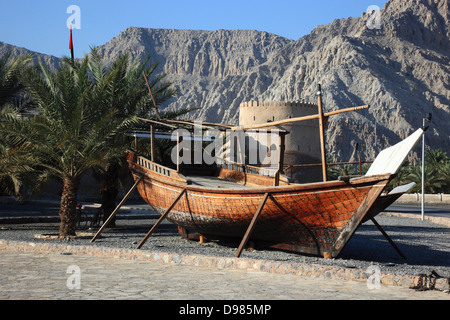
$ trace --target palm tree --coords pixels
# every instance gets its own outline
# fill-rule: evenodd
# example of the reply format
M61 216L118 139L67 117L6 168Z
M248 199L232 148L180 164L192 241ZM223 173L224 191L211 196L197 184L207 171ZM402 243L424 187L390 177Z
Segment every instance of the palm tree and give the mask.
M439 149L432 149L427 152L425 156L427 161L427 164L436 169L440 166L444 165L449 162L450 162L450 159L445 152Z
M445 193L449 192L450 183L449 176L449 169L450 159L447 154L447 153L439 149L431 149L426 153L426 157L427 165L433 169L433 174L437 176L432 178L439 180L440 187L436 186L435 190L434 188L435 193ZM426 175L426 179L428 179Z
M130 66L128 66L128 55L124 55L117 60L113 65L112 70L116 65L120 65L120 74L124 75L123 91L127 93L122 96L107 92L105 97L109 104L121 110L126 115L130 114L135 112L139 117L152 117L152 112L154 108L153 102L150 98L147 86L143 77L144 72L148 77L152 75L160 63L153 64L146 68L149 58L142 63L135 62ZM115 135L112 143L118 152L113 152L108 154L106 166L102 167L96 166L94 173L94 177L98 180L102 181L102 186L100 191L101 199L101 208L103 212L103 217L105 221L116 207L115 201L119 190L119 182L123 180L126 162L123 156L123 151L129 148L129 142L125 135ZM158 75L149 84L152 89L152 93L158 105L166 101L176 95L176 90L172 88L170 82L163 81L165 75ZM89 65L93 72L95 81L99 81L105 77L107 69L96 49L94 47L91 52L91 61ZM110 226L114 226L115 221L111 221Z
M11 51L0 57L0 124L8 120L8 115L11 115L23 105L20 102L25 94L23 86L19 79L19 71L31 61L31 56L20 57L11 58ZM30 169L25 163L21 163L15 156L16 149L4 135L0 135L0 194L2 191L8 194L19 196L23 178Z
M145 83L141 71L145 70L147 74L153 72L156 67L145 68L145 63L129 65L127 55L121 56L114 61L108 71L103 65L100 58L94 49L91 57L86 56L82 62L72 62L68 59L64 59L62 67L55 72L51 72L40 62L40 68L36 67L27 68L21 75L21 79L38 105L39 116L17 122L12 116L7 127L2 126L2 132L20 146L20 155L32 156L34 166L40 166L46 174L59 178L63 184L59 214L61 218L59 234L62 238L75 235L76 209L78 190L81 176L89 169L95 167L106 168L109 162L118 157L123 152L122 145L118 143L122 138L122 134L136 123L136 115L148 111L151 105L144 94ZM156 85L161 78L158 78L151 83L155 88L155 94L165 95L169 84Z
M32 159L25 160L23 157L18 157L17 154L20 150L20 147L14 146L6 137L2 136L0 143L0 194L3 192L9 195L13 195L19 198L22 198L21 187L28 174L32 169L29 163L32 163ZM3 126L6 121L17 111L13 109L5 108L0 111L0 126ZM18 115L16 121L20 121L20 116ZM35 179L31 180L35 182Z
M330 163L334 163L333 162L332 158L327 158L327 164L328 162L327 169L327 176L329 180L337 180L341 173L340 167L336 165L330 165Z
M447 193L450 185L449 179L450 159L445 152L438 149L434 149L426 152L425 179L425 192L430 193L438 193L442 192ZM409 192L421 192L422 180L422 170L421 166L416 166L404 165L388 185L388 191L398 186L412 182L416 182L415 187Z
M96 180L103 182L101 190L101 197L103 220L106 221L116 207L116 200L119 190L119 185L124 186L128 177L130 172L125 157L119 157L111 160L106 169L100 168L95 168L93 175ZM165 140L154 140L155 161L169 167L173 165L171 161L171 150L173 147L173 142ZM177 111L163 111L159 113L162 119L174 119L177 117L198 109L190 109L181 109ZM151 152L150 147L150 142L143 139L139 146L139 152L148 156L149 157ZM145 124L140 124L136 128L140 130L149 132L150 130L149 126ZM123 149L132 149L133 147L128 141L122 140L123 145ZM115 217L109 223L110 228L115 226ZM157 120L155 117L149 117L150 119Z
M357 170L355 166L356 165L345 164L340 166L341 174L342 176L355 175L357 174Z
M435 169L428 165L426 165L424 169L425 177L425 182L424 187L425 193L429 193L434 194L439 192L444 186L446 182L443 177L440 176ZM409 179L409 182L416 182L416 186L410 192L420 192L422 185L422 170L420 166L415 166L417 167L412 167L407 179Z
M438 171L442 178L445 182L441 191L441 192L446 194L450 194L450 160L440 167L439 171Z

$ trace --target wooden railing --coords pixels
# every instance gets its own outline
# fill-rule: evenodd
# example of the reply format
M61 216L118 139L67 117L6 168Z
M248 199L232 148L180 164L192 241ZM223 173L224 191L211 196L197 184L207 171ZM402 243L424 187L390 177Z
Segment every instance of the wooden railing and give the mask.
M143 157L139 156L137 158L137 164L140 166L150 170L157 173L170 177L178 177L176 170L171 169L161 165L155 163Z

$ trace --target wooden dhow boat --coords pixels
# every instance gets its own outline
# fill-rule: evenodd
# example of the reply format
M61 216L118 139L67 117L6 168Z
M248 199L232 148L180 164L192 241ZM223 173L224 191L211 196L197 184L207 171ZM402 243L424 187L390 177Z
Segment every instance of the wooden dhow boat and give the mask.
M337 258L362 222L372 219L398 197L400 193L390 196L382 194L389 181L394 177L402 165L406 157L423 134L424 129L419 129L409 137L396 145L381 152L374 162L365 176L355 177L343 177L336 181L326 181L326 174L323 182L303 184L293 184L278 171L274 176L270 177L248 172L234 170L228 166L218 166L213 170L183 170L165 167L134 152L128 152L126 156L135 184L110 217L111 219L133 191L137 189L141 197L153 208L162 215L137 247L141 248L153 232L163 220L167 219L178 226L181 234L187 238L191 231L208 239L235 239L241 242L235 256L239 257L249 240L267 246L331 258ZM95 240L109 223L108 219L91 241ZM331 115L319 113L318 117L327 117ZM303 119L289 119L289 121L302 121ZM399 253L398 248L391 242ZM346 109L341 112L351 111Z

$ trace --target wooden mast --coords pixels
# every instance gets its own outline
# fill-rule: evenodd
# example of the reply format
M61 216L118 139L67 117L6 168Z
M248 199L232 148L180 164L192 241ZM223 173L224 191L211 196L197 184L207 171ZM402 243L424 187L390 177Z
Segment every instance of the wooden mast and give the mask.
M148 89L154 105L156 111L157 117L160 121L161 119L158 108L156 104L156 102L151 90L151 88L147 78L147 74L146 76L145 71L143 71L143 75L145 79Z
M319 119L320 141L321 156L322 164L322 169L323 181L326 182L327 180L327 170L326 161L325 140L325 126L327 119L324 115L323 111L322 100L321 86L319 83L318 88L318 93L317 91L318 99L318 113Z

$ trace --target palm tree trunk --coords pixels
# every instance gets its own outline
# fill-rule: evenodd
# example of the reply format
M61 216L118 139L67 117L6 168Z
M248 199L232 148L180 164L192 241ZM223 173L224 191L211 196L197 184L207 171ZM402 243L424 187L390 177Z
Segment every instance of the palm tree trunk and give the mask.
M106 221L109 217L116 207L115 201L118 193L118 181L119 177L118 172L120 168L117 164L113 163L108 166L108 168L104 176L102 189L101 190L101 201L103 213L103 220ZM113 218L110 223L110 227L115 227L116 218Z
M104 185L101 191L101 201L103 213L103 220L106 221L112 213L116 207L116 203L115 202L118 192L118 188L114 185ZM111 221L109 225L111 226L109 227L115 227L115 223L116 221L115 216Z
M59 214L61 219L59 234L60 238L66 238L70 236L75 236L76 218L76 212L77 198L79 183L79 179L74 178L70 177L64 177L63 182L63 187Z

